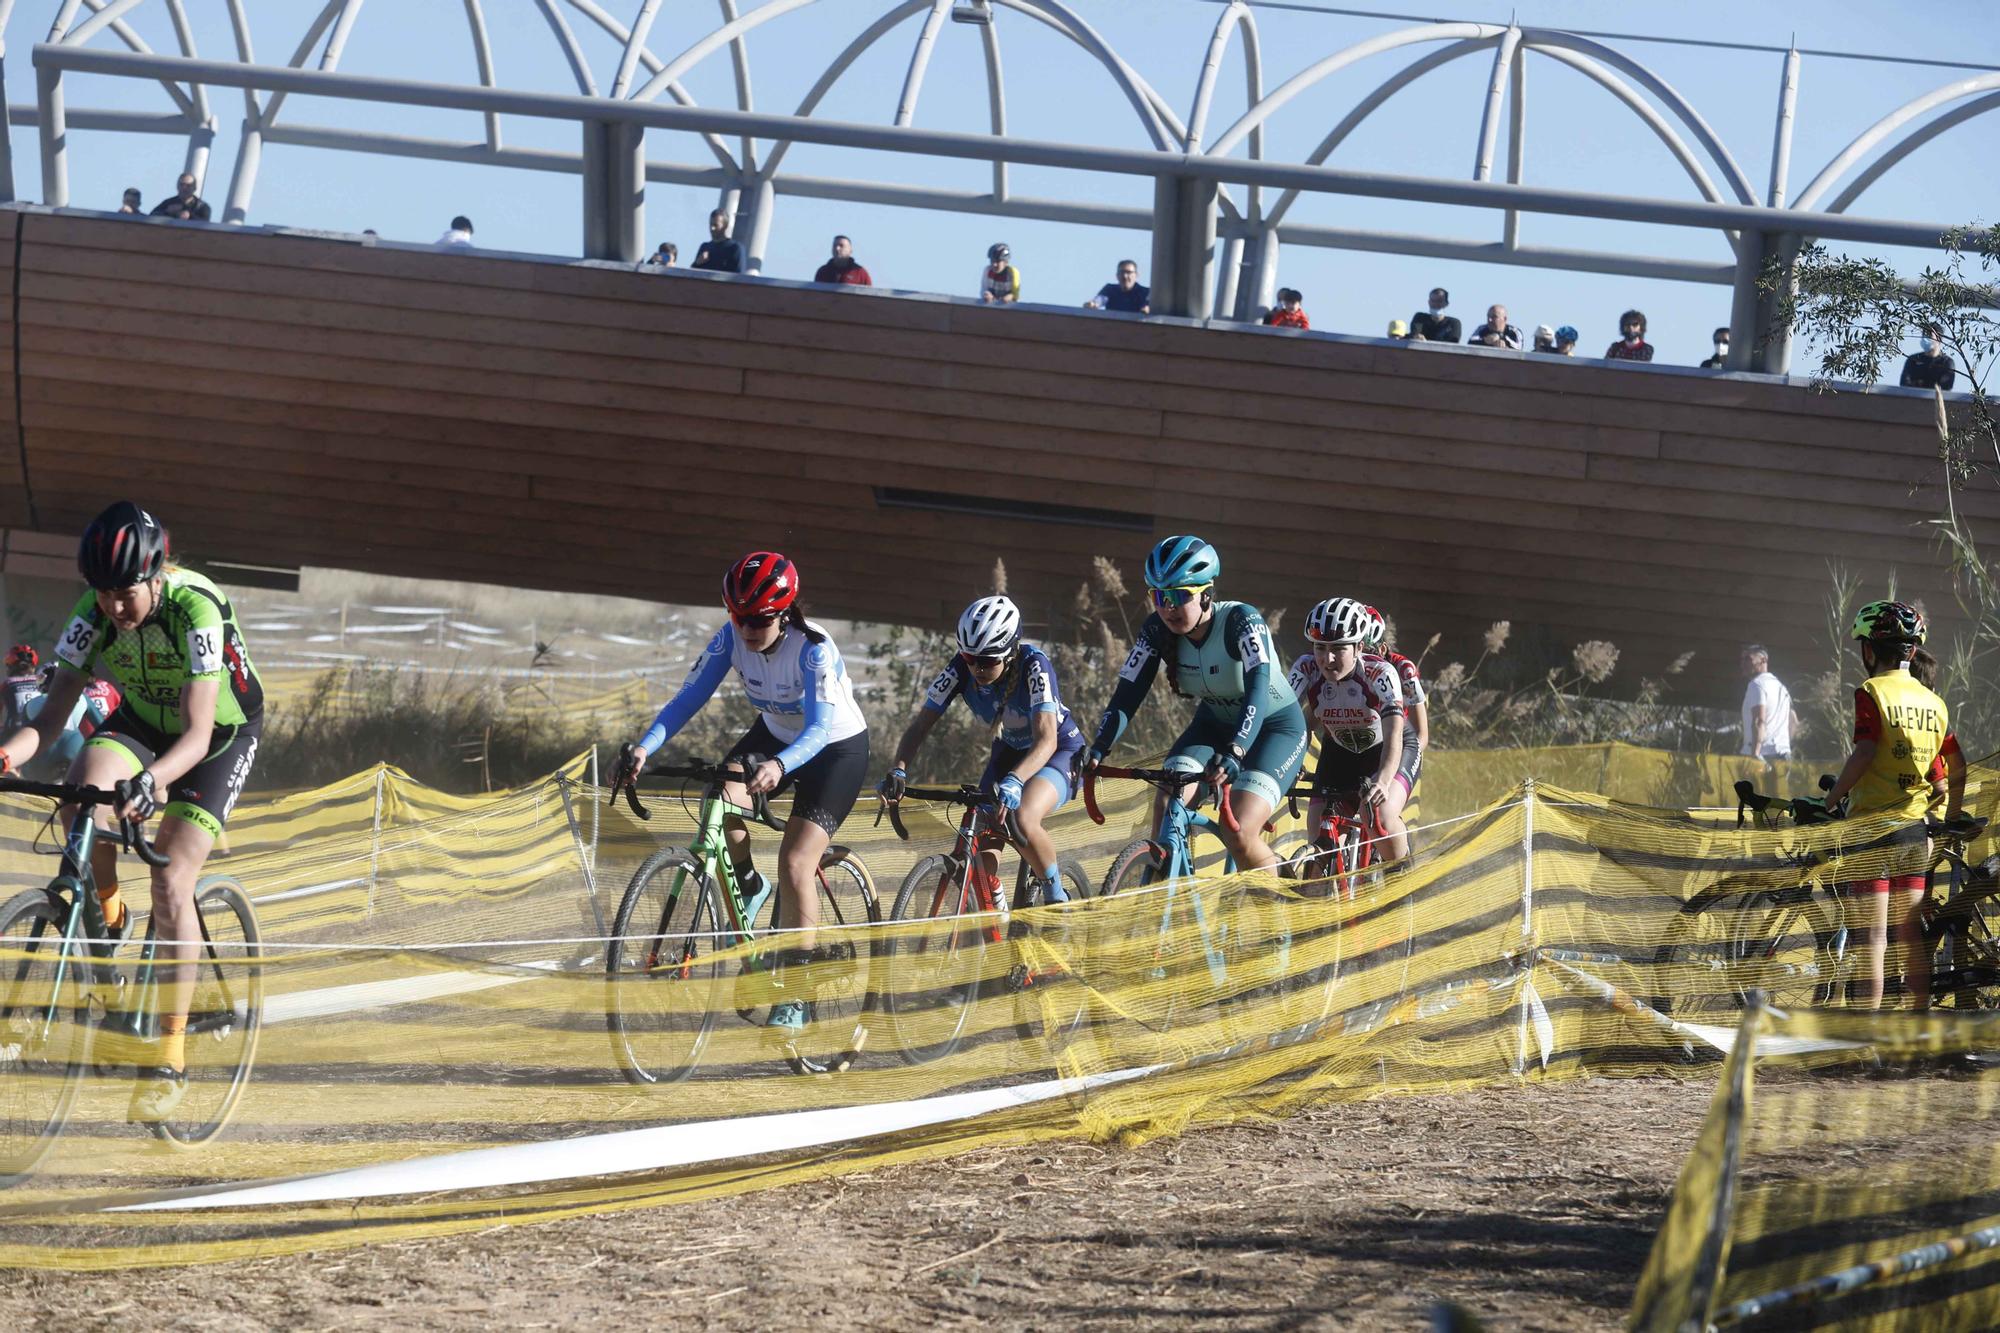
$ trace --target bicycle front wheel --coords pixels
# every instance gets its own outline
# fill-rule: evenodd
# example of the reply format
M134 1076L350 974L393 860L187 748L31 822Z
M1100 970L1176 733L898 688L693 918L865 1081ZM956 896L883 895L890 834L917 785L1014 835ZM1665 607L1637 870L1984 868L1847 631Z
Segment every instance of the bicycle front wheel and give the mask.
M62 969L65 906L40 889L22 893L0 909L0 1187L13 1185L32 1173L54 1147L79 1089L88 1045L87 1006L77 968Z
M811 952L808 984L812 998L811 1021L795 1036L786 1038L787 1059L797 1073L832 1074L848 1069L867 1045L869 1017L878 1006L882 987L877 973L878 955L870 926L882 919L871 874L859 855L837 844L827 850L815 879L818 898L817 941Z
M720 901L716 886L703 865L684 849L669 847L653 852L635 874L619 904L606 954L607 986L606 1020L615 1059L627 1082L647 1086L680 1082L693 1072L718 1018L719 976L711 956L722 946Z
M892 910L892 921L905 923L944 918L930 927L903 926L886 942L884 1005L897 1055L908 1064L920 1064L947 1056L960 1045L978 997L992 925L956 919L980 909L969 880L973 872L953 857L937 854L923 857L904 878Z
M1089 1015L1090 990L1078 973L1083 932L1074 925L1075 908L1058 913L1052 923L1016 941L1020 960L1009 972L1009 984L1016 992L1017 1034L1026 1042L1039 1038L1051 1062L1066 1048ZM1072 903L1079 903L1093 896L1094 887L1079 861L1072 856L1058 856L1057 873Z
M252 905L240 884L232 878L213 875L197 885L196 902L202 937L186 1031L187 1091L171 1119L148 1124L155 1136L172 1147L189 1148L206 1143L229 1125L247 1086L261 1034L264 985L259 948L261 938Z

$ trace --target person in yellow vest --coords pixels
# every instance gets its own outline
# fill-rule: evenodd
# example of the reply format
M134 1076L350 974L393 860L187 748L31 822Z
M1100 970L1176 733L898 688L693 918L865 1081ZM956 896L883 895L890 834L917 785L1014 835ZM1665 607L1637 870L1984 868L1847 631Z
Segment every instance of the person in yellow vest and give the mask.
M1877 601L1862 607L1852 629L1868 678L1855 693L1856 715L1854 747L1826 800L1832 809L1851 796L1849 815L1859 817L1890 815L1910 823L1892 839L1890 846L1928 845L1922 822L1932 801L1936 770L1942 765L1946 791L1946 820L1960 815L1965 787L1965 763L1943 700L1911 676L1911 660L1928 635L1923 614L1903 602ZM1850 882L1846 887L1862 917L1866 940L1862 950L1868 1006L1881 1008L1887 948L1893 937L1916 1008L1929 1007L1931 966L1919 919L1926 892L1924 872Z

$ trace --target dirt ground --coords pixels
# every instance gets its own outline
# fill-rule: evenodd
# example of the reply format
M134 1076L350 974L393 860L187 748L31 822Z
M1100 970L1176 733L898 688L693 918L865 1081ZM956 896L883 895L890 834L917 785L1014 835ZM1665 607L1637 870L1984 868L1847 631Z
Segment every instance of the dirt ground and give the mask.
M1288 1121L1206 1131L1129 1150L1070 1144L1001 1150L691 1205L213 1268L108 1275L0 1274L0 1328L29 1329L122 1326L182 1329L516 1329L656 1326L735 1330L1122 1329L1177 1326L1227 1330L1422 1328L1435 1301L1454 1300L1496 1329L1607 1329L1621 1323L1678 1170L1713 1092L1709 1080L1597 1080L1451 1096L1397 1098L1317 1109Z

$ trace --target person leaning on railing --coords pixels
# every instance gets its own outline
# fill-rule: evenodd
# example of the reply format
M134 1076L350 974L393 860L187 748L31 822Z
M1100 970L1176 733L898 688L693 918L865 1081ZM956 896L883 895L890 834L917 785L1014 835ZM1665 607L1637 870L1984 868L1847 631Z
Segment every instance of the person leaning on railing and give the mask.
M1911 822L1895 834L1889 846L1928 845L1922 821L1932 800L1934 766L1942 760L1945 775L1947 820L1960 815L1967 770L1943 700L1911 675L1911 661L1928 634L1923 614L1903 602L1877 601L1860 608L1852 628L1868 678L1855 693L1856 715L1854 747L1826 799L1831 810L1850 798L1850 816L1890 816ZM1930 958L1922 943L1921 912L1925 896L1925 873L1919 871L1848 883L1845 887L1864 916L1863 979L1870 1008L1882 1006L1886 955L1891 936L1905 959L1905 973L1916 1008L1929 1007Z

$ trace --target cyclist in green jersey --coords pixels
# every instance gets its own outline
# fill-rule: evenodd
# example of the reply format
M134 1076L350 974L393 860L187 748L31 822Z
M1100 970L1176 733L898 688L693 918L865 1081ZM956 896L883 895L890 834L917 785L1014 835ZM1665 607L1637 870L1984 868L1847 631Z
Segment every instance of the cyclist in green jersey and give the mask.
M1192 722L1176 741L1164 767L1232 784L1231 808L1240 828L1221 830L1239 869L1265 869L1278 861L1262 837L1266 819L1289 792L1300 771L1307 747L1306 722L1260 612L1246 603L1214 600L1212 587L1222 571L1219 552L1197 536L1173 536L1159 543L1148 556L1144 574L1155 610L1143 624L1098 728L1086 763L1099 764L1117 742L1165 663L1175 692L1199 701Z
M86 530L79 548L78 566L89 586L55 648L59 670L37 724L0 739L0 773L12 772L54 741L82 689L100 669L122 687L122 704L97 729L69 770L68 782L121 791L117 815L140 820L162 814L155 845L168 864L152 871L151 908L161 959L179 963L164 980L158 1067L142 1073L131 1104L135 1121L167 1119L186 1093L185 1030L201 931L193 896L201 871L253 766L261 723L262 689L227 598L207 578L169 563L169 535L155 518L128 500L108 507ZM102 838L95 847L93 867L108 931L120 938L130 934L133 915L118 893L116 839ZM98 806L94 816L108 829L111 810ZM65 809L65 828L76 813Z

